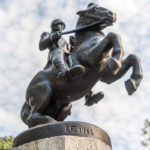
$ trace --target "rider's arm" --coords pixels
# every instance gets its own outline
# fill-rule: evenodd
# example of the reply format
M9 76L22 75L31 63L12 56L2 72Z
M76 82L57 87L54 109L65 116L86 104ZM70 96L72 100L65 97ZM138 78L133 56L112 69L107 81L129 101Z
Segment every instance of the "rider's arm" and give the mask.
M50 33L46 32L45 32L41 34L41 38L39 42L39 48L41 51L46 49L46 48L50 47L50 46L52 42L52 37Z
M39 49L42 50L43 50L51 46L51 44L55 41L56 42L60 37L61 39L61 32L57 31L59 32L51 33L46 32L42 33L41 38L39 44Z

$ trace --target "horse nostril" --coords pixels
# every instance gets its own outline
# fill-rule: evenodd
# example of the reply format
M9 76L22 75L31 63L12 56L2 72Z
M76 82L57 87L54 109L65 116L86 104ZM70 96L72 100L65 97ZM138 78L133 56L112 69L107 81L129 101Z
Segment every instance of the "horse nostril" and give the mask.
M107 16L112 16L113 14L113 13L109 11L107 14L109 15Z

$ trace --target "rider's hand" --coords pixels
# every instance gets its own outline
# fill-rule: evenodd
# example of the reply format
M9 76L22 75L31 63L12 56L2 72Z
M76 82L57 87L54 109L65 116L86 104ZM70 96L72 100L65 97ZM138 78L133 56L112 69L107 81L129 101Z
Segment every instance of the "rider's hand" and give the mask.
M52 39L55 40L62 38L61 37L61 32L57 31L59 32L55 32L52 36Z

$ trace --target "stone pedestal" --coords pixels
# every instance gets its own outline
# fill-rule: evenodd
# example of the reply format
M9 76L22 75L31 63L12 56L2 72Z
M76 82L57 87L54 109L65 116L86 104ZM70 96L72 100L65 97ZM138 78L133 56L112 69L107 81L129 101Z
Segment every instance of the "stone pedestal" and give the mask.
M110 139L107 133L94 125L89 124L81 122L58 122L60 123L47 124L38 126L25 131L19 135L15 138L13 143L12 150L112 150L111 145Z

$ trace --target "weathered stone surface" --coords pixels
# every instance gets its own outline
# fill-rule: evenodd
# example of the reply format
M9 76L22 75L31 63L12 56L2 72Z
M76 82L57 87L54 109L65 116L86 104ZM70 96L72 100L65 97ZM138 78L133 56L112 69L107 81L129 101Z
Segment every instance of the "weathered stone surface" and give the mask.
M87 137L69 136L56 136L58 137L54 137L42 139L28 143L24 144L12 149L13 150L112 150L112 148L103 142L97 139Z

